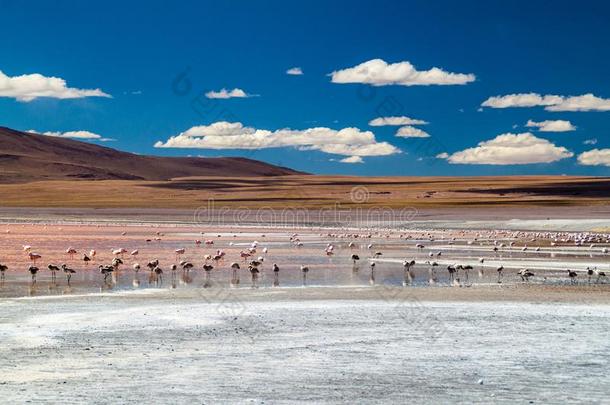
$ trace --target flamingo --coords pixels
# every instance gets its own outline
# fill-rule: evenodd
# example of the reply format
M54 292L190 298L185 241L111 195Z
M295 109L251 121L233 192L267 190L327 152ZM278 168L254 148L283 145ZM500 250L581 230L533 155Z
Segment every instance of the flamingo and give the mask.
M450 265L446 267L448 268L447 269L449 274L449 279L452 283L454 281L455 275L454 273L457 271L454 265Z
M65 275L66 275L67 281L68 286L70 286L70 282L71 280L72 274L76 273L76 271L70 268L68 268L66 264L62 264L62 266L61 267Z
M529 278L535 275L535 274L528 269L524 268L525 269L521 269L518 273L523 281L529 281Z
M22 247L24 252L29 252L32 248L32 246L28 245L23 245Z
M125 252L126 254L127 250L123 248L119 248L119 249L112 250L112 254L117 257L120 256L122 257Z
M3 264L0 264L0 281L4 281L5 279L5 273L8 269L8 266Z
M409 261L405 260L404 262L403 260L404 276L404 280L403 285L408 283L408 285L412 283L414 278L414 274L412 270L412 267L416 264L414 260Z
M463 269L465 274L465 282L468 282L469 278L469 271L473 269L473 266L469 265L464 265L460 268Z
M134 259L137 255L138 257L139 251L140 250L135 249L137 250L132 250L134 251L130 252L130 256L134 257Z
M96 250L92 249L91 251L90 249L89 256L89 257L93 259L93 257L94 259L97 253Z
M179 260L181 256L185 253L185 249L184 248L180 248L175 250L176 260Z
M75 254L77 254L77 250L72 247L69 247L66 251L66 252L71 260L73 259Z
M258 281L259 269L255 266L250 265L248 268L251 274L252 280L252 286L253 288L257 288L258 287L257 282Z
M29 259L35 264L37 263L35 262L43 257L39 254L33 252L29 252L28 255Z
M303 282L304 286L306 284L307 274L309 271L309 267L302 265L301 266L301 270L303 274Z
M431 284L435 284L437 281L436 268L438 265L438 263L436 262L431 262L427 261L426 264L428 264L430 266L429 271L429 283Z
M594 270L589 267L586 268L588 279L588 284L592 283L591 282L591 279L594 273Z
M274 279L273 286L275 287L279 286L279 271L280 271L279 267L275 262L273 265Z
M36 275L39 270L39 268L33 265L28 267L28 271L30 272L31 276L32 284L35 284L36 282Z
M135 274L134 275L132 282L132 285L137 288L138 287L140 286L139 273L141 267L139 263L134 263L132 266L133 269Z
M155 267L153 271L154 271L156 278L156 280L157 284L162 283L162 277L163 271L159 266Z
M113 266L109 266L99 265L99 271L104 277L103 281L106 282L108 278L114 270L114 268Z
M372 285L376 284L375 283L375 274L374 272L376 264L375 262L371 262L370 265L371 272L369 282Z
M56 272L60 270L61 269L57 266L52 264L49 264L47 267L50 272L51 272L52 280L53 281L57 280L56 279Z
M245 260L244 261L245 263L247 260L251 255L251 254L247 252L241 251L240 253L240 257Z
M148 263L147 262L147 267L149 268L151 272L155 269L154 268L158 266L160 260L156 259L152 261Z
M503 274L504 266L500 265L502 266L497 267L496 272L497 270L498 276L498 283L501 283L501 278L502 280Z
M594 274L597 275L596 285L600 280L603 276L603 278L607 278L606 273L602 271L599 271L596 267L594 270Z
M88 255L84 253L82 259L85 263L85 265L89 265L88 264L91 260L91 259Z
M181 262L181 264L183 271L189 272L194 266L191 262Z
M355 268L357 267L357 263L360 259L360 257L356 254L352 254L351 257L351 259L353 263L353 268Z
M240 270L240 266L237 262L233 262L230 267L231 267L232 271L231 285L235 285L239 284L238 270L239 271Z
M568 272L568 276L570 279L571 284L575 284L576 282L577 272L573 271L568 269L567 272Z

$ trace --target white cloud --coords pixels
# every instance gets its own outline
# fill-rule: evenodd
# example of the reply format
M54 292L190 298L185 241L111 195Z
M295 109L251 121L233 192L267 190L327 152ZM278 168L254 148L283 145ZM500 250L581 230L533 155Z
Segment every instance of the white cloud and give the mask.
M450 163L457 164L473 164L506 165L528 164L539 163L549 163L573 156L573 153L563 147L557 146L545 139L538 138L527 131L526 133L514 134L509 133L500 135L491 140L480 142L477 147L471 148L448 155L446 158ZM443 157L446 155L441 154L436 157Z
M437 153L436 158L443 159L447 159L449 156L450 155L446 152L443 152L438 154Z
M234 90L228 90L223 88L219 91L210 91L204 94L208 99L218 99L241 98L245 98L252 97L255 95L247 94L244 90L237 88L232 89Z
M26 132L53 137L66 138L79 139L92 140L96 140L104 142L107 141L113 141L116 139L102 137L101 135L93 133L89 131L80 130L76 131L58 132L49 131L45 132L40 132L33 130L29 130Z
M64 99L71 99L89 97L106 97L110 98L111 96L99 89L80 89L67 87L66 80L55 77L46 77L40 74L28 74L19 76L9 77L0 70L0 97L5 97L14 98L19 101L28 102L41 97Z
M481 105L485 107L497 108L520 107L549 106L555 104L560 103L562 99L560 96L550 95L542 96L536 93L529 93L523 94L511 94L503 96L499 96L491 97L484 101Z
M351 157L344 158L340 160L340 162L345 163L355 164L360 163L364 163L363 159L359 156L349 156Z
M562 132L575 131L576 127L572 125L570 121L564 120L547 120L539 122L535 122L531 120L527 120L526 127L530 127L539 128L539 131L544 132Z
M583 142L583 144L588 145L596 145L598 141L596 138L591 138L593 139L588 139Z
M245 127L240 123L233 123L221 121L208 125L193 127L178 135L170 137L166 142L157 141L154 146L158 148L189 148L212 149L255 149L289 147L295 147L301 150L316 150L331 154L349 156L382 156L400 153L399 149L386 142L378 142L371 131L362 131L357 128L345 128L338 130L322 127L311 128L302 130L282 129L274 131L249 127Z
M578 161L581 165L594 166L610 166L610 149L594 149L582 153L577 157Z
M299 67L295 67L288 69L286 72L286 74L291 75L302 75L304 74L301 68Z
M610 99L604 99L593 95L590 93L586 95L565 97L561 103L546 107L546 110L551 111L610 111Z
M411 126L404 126L400 128L399 129L396 134L397 137L412 138L427 138L431 136L426 132L418 128Z
M381 117L373 119L369 123L370 126L390 126L413 125L425 125L429 123L422 120L417 119L413 119L405 116L391 116L389 117Z
M522 93L518 94L513 94L491 97L484 101L481 105L485 107L495 108L526 107L544 106L547 111L559 112L560 111L610 111L610 99L605 99L595 96L590 93L578 96L541 95L537 93Z
M335 71L331 73L331 81L334 83L359 83L370 84L375 86L394 85L412 86L415 85L461 85L466 84L475 80L475 74L470 74L454 73L448 72L436 67L422 71L418 71L410 62L406 61L389 64L381 59L373 59L351 68Z

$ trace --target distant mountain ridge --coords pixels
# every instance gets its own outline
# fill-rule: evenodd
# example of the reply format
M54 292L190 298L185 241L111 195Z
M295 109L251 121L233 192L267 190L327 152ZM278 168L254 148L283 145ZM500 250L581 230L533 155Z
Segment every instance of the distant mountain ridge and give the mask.
M208 176L241 177L290 175L304 173L255 160L239 157L200 158L147 156L125 152L94 144L71 139L47 136L19 131L0 126L0 182L7 183L43 180L87 179L94 180L124 179L129 180L166 180L177 177Z

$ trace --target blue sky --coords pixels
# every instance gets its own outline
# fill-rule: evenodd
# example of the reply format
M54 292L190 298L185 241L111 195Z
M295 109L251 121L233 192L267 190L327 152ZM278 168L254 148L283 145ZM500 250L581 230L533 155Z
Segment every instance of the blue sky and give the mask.
M80 94L77 98L40 97L24 100L11 92L30 91L22 82L0 80L0 126L54 133L85 130L113 141L89 140L111 147L143 154L221 156L245 156L314 173L376 175L610 174L610 107L609 5L604 2L512 2L384 1L284 2L276 1L158 2L28 2L0 0L0 71L9 79L33 74L64 79L66 88L98 91L98 96ZM449 73L475 76L463 84L448 85L333 83L332 72L344 71L348 78L361 77L349 69L378 58L389 64L408 62L422 73L436 66ZM203 139L218 121L238 122L239 148L157 148L153 146L191 129L202 147L215 142ZM430 138L408 138L394 136L401 126L369 126L370 120L386 116L402 116L428 122L410 126L426 132ZM546 133L541 127L525 127L526 122L567 121L573 130ZM274 137L264 145L290 144L282 148L246 149L251 136ZM375 156L349 143L371 138L370 131L383 156ZM241 89L253 97L207 98L205 92ZM530 98L506 98L480 106L487 98L525 93ZM343 128L353 128L338 147L330 148ZM532 93L541 95L536 106L517 106L531 103ZM300 66L303 75L287 75L286 70ZM596 150L578 161L582 152ZM341 163L345 159L364 163ZM588 94L596 98L575 98Z

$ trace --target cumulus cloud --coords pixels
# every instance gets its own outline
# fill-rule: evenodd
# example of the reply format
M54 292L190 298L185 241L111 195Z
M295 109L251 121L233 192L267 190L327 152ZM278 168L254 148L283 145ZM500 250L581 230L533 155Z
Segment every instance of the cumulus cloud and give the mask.
M447 159L449 156L450 155L446 152L443 152L438 154L437 153L436 158L443 159Z
M110 98L111 96L100 89L81 89L68 87L65 80L57 77L47 77L37 73L18 76L10 77L0 71L0 97L14 98L19 101L28 102L41 97L64 99L71 99L89 97L106 97Z
M426 132L418 128L411 126L406 125L408 126L403 126L399 128L396 134L397 137L412 138L427 138L431 136Z
M573 131L577 129L570 121L564 120L547 120L539 122L535 122L529 119L525 127L529 127L538 128L542 132L564 132Z
M584 152L577 156L578 161L581 165L594 166L610 166L610 149L595 149L588 151Z
M363 159L359 156L349 156L351 157L344 158L340 160L340 162L345 163L356 164L360 163L364 163Z
M610 111L610 99L606 99L595 96L590 93L579 96L564 97L561 103L546 107L546 110L551 111Z
M591 138L593 139L588 139L583 142L583 144L588 145L596 145L598 141L596 138Z
M610 99L606 99L595 96L590 93L578 96L541 95L537 93L522 93L518 94L513 94L491 97L484 101L481 105L485 107L495 108L526 107L544 106L545 110L557 112L564 111L610 111Z
M255 149L289 147L294 147L303 150L316 150L331 154L347 156L382 156L400 153L399 149L386 142L378 142L371 131L362 131L357 128L345 128L338 130L322 127L310 128L302 130L282 129L274 131L243 126L241 123L220 121L213 124L193 127L184 132L169 138L166 142L159 141L154 144L155 148L189 148L212 149Z
M389 117L379 117L372 120L369 123L370 126L390 126L413 125L425 125L429 123L422 120L417 119L413 119L405 116L391 116Z
M247 94L244 90L237 88L231 89L233 90L228 90L223 88L219 91L210 91L204 94L208 99L220 99L239 98L243 98L254 97L250 94Z
M80 130L76 131L58 132L49 131L45 132L41 132L33 130L29 130L26 132L47 136L63 138L67 138L89 140L96 140L104 142L107 141L113 141L116 139L102 137L101 135L93 133L89 131Z
M499 165L512 165L542 163L551 163L566 158L572 157L574 154L563 147L555 145L548 140L539 138L528 132L517 134L508 133L502 134L491 140L480 142L477 147L467 149L448 155L441 154L436 157L446 158L451 164L476 164Z
M304 74L301 68L299 67L295 67L288 69L286 72L286 74L291 75L302 75Z
M350 83L357 83L370 84L375 86L394 85L412 86L415 85L461 85L473 82L476 78L474 74L451 73L436 67L426 70L418 71L410 62L406 61L388 64L383 59L373 59L353 67L335 71L330 74L332 82L341 84Z

